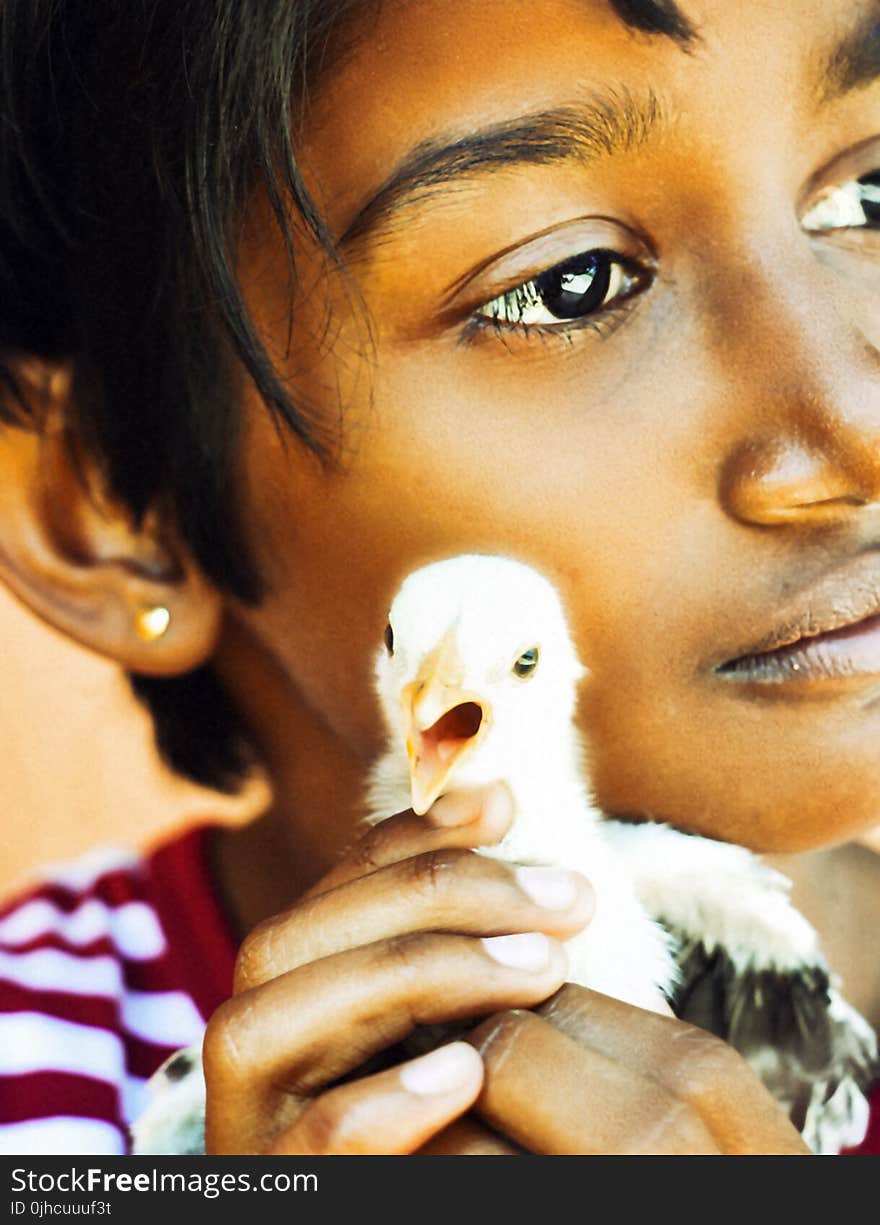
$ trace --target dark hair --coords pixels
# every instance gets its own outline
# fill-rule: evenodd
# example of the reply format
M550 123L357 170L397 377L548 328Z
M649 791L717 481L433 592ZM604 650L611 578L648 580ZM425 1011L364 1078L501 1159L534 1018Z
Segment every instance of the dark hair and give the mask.
M11 359L20 354L73 359L72 435L93 458L109 491L130 508L138 522L152 506L169 513L198 564L217 587L249 603L264 593L229 491L233 485L242 373L251 379L270 412L325 463L332 455L332 439L317 415L291 400L263 347L235 276L235 228L253 188L261 184L272 206L293 272L291 226L305 226L332 257L332 240L305 188L295 159L295 125L316 74L327 66L332 41L348 17L368 7L366 0L149 0L117 4L93 0L1 0L0 22L0 419L21 426L24 404ZM153 712L159 747L172 767L199 782L232 791L250 761L246 731L209 667L172 680L132 676L134 690ZM693 33L672 0L611 0L629 26L686 43Z

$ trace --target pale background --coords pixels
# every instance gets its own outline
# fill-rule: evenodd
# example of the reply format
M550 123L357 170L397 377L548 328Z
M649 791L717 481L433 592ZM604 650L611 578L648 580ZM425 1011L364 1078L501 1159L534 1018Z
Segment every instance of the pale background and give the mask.
M0 785L3 836L0 860L0 900L40 865L70 857L101 843L148 845L185 823L218 819L237 821L252 815L267 800L265 786L257 782L234 800L184 783L162 767L153 748L148 715L133 698L120 671L89 652L77 648L37 620L0 585L0 752L3 762Z

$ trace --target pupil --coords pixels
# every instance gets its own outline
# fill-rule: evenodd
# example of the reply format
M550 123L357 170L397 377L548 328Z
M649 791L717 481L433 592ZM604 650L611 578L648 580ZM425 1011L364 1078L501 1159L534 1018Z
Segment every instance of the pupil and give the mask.
M872 223L880 223L880 170L867 174L859 179L860 186L865 189L861 194L861 204L867 220Z
M394 638L392 627L389 621L386 627L384 634L384 642L389 655L393 654Z
M534 670L538 661L538 648L532 648L523 653L516 661L513 669L516 676L523 677L531 674Z
M611 261L605 252L594 252L580 255L538 277L536 283L539 294L546 308L557 318L580 318L592 312L602 305L609 287L611 272Z

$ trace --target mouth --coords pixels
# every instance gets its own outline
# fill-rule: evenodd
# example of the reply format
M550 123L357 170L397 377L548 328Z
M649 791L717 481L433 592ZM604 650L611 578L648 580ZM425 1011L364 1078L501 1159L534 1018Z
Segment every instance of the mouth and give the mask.
M485 736L489 721L489 712L484 703L474 696L449 693L445 710L427 727L420 727L415 709L411 712L407 741L407 750L410 766L412 810L420 815L424 814L448 787L454 772L466 757L470 755Z
M776 686L791 684L803 687L857 682L880 677L880 555L873 551L855 562L836 569L785 607L769 632L713 668L716 674L729 679Z

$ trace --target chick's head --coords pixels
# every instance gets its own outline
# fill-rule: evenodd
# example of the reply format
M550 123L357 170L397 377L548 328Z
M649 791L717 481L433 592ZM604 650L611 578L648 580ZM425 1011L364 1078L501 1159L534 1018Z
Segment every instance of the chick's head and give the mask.
M376 667L379 692L391 740L390 749L408 755L413 809L422 813L445 791L510 778L512 772L545 755L555 736L567 734L572 725L578 682L585 671L578 658L557 592L549 581L532 568L508 558L484 555L464 555L425 566L409 575L393 601Z

